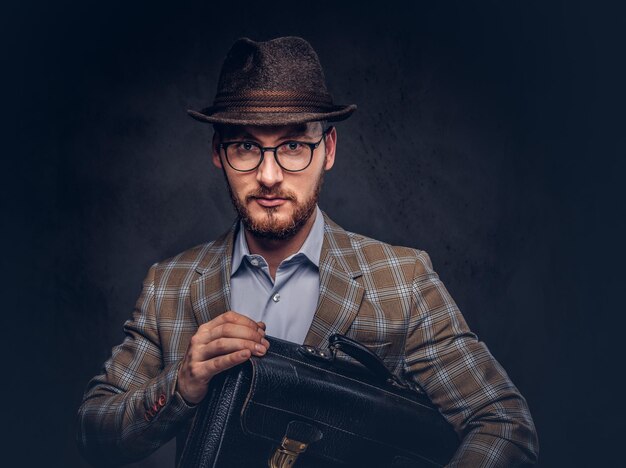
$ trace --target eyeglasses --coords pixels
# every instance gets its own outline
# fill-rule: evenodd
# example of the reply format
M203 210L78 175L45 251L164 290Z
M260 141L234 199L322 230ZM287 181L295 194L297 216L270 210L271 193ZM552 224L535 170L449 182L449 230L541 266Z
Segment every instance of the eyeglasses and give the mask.
M286 141L275 147L263 147L256 142L248 141L236 141L224 142L219 144L219 150L223 149L228 163L234 170L242 172L248 172L256 169L261 165L266 151L273 152L277 164L284 170L290 172L299 172L304 170L311 164L314 151L321 143L332 127L324 131L320 140L314 143L291 140Z

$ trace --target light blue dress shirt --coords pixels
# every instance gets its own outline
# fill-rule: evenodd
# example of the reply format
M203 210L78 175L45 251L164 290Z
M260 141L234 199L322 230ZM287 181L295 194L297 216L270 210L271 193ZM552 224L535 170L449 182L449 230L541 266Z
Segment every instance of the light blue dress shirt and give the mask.
M232 310L247 316L256 321L263 321L267 325L266 334L300 344L303 343L312 322L319 298L319 262L323 240L324 226L323 216L320 209L316 206L315 219L311 231L299 251L282 261L277 270L275 280L272 279L267 262L261 255L250 254L241 222L234 244L231 269L231 298L230 302Z

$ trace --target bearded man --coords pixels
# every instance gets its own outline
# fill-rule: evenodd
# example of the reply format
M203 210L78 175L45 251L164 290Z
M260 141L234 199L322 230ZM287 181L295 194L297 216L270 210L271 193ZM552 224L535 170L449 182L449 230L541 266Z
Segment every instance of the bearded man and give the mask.
M347 119L357 107L335 105L327 91L321 66L313 48L302 38L286 37L260 43L241 38L234 44L224 62L214 104L200 112L188 111L195 119L213 124L212 161L223 173L239 219L220 239L194 248L150 268L132 318L123 325L127 336L104 365L103 373L90 381L79 414L79 446L90 460L118 463L141 459L175 436L179 455L196 408L206 395L209 383L215 375L269 350L267 335L313 346L328 346L328 338L335 333L342 333L368 346L380 356L391 371L423 389L460 436L461 444L449 466L513 466L535 463L538 439L525 401L496 360L471 331L434 270L425 251L396 247L341 229L316 206L324 174L334 166L338 131L327 123Z

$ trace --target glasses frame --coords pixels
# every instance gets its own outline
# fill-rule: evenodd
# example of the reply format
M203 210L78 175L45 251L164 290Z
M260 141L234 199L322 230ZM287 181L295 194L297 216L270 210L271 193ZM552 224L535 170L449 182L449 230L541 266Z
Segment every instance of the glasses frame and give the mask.
M262 163L264 159L265 153L269 151L273 153L275 161L283 171L295 173L306 170L310 165L312 161L314 152L332 129L333 127L331 126L323 131L320 140L314 143L295 140L288 140L274 147L264 147L257 143L252 141L246 140L229 141L219 143L218 147L219 151L223 149L226 160L229 166L234 170L240 172L250 172L256 170ZM281 163L277 155L277 148L290 143L296 143L308 146L310 150L310 155L308 163L302 169L294 170L285 168ZM252 168L243 170L234 167L229 158L227 148L230 146L243 143L248 143L260 149L261 155L258 164Z

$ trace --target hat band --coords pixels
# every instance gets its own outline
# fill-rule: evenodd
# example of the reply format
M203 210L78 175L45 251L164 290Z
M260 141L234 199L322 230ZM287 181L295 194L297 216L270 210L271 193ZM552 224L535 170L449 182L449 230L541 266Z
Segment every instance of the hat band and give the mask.
M303 92L287 91L264 91L250 91L238 93L219 93L216 97L213 106L213 110L223 110L229 108L233 108L239 111L250 112L315 112L324 111L333 108L332 97L327 94L320 94Z

